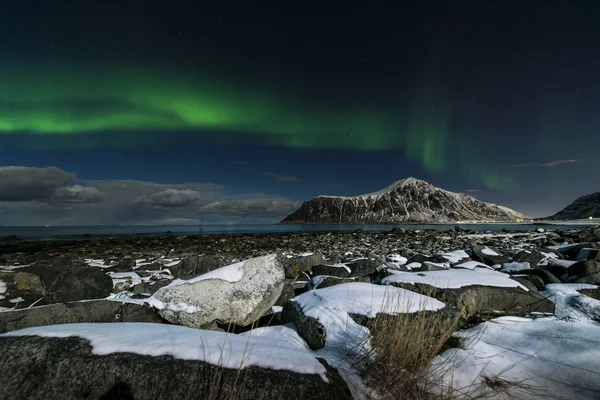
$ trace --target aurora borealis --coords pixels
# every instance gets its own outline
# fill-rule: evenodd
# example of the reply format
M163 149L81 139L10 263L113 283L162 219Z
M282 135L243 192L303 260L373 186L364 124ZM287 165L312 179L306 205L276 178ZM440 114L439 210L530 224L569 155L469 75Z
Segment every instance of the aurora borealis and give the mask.
M55 167L76 175L76 184L123 179L160 185L213 184L225 188L215 197L221 200L267 198L294 204L320 194L352 195L373 191L405 176L416 176L449 190L472 193L486 201L501 203L537 217L548 213L593 190L585 179L600 171L597 100L599 56L591 51L600 35L594 25L600 9L595 3L563 1L551 6L487 4L471 0L452 6L437 1L408 5L387 1L374 5L309 2L250 2L172 4L138 0L84 4L70 0L54 3L8 1L0 6L0 154L3 166ZM571 185L560 194L554 189L557 180Z

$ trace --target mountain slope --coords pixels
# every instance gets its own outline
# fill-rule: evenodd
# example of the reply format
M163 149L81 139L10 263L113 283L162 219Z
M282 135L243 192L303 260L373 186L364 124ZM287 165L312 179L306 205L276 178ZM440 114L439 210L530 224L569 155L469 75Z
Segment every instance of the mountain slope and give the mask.
M344 224L367 223L443 222L469 221L500 221L513 222L517 219L529 218L513 210L478 200L468 195L455 193L437 188L426 182L411 177L397 182L377 192L353 197L329 196L319 196L303 203L299 209L280 222L284 224L301 223L340 223Z
M586 219L590 217L599 218L600 216L600 192L594 193L580 197L564 209L556 214L545 219L554 220L567 220Z

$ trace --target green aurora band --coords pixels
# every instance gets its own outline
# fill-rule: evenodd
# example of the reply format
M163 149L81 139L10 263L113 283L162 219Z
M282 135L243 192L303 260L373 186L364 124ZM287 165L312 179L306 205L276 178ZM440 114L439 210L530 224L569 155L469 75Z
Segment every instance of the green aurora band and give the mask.
M409 160L420 164L430 172L439 173L449 170L458 171L460 175L483 182L488 188L497 189L510 187L510 180L500 177L496 169L473 156L466 141L457 142L449 139L451 110L445 109L429 113L419 112L416 108L406 115L396 111L351 107L342 109L321 107L322 101L315 104L282 96L270 87L252 90L221 81L199 78L172 73L119 68L95 68L52 65L43 70L18 66L0 69L0 135L28 135L33 138L51 138L54 147L90 147L107 144L96 139L113 131L130 133L109 141L112 146L138 146L172 138L174 133L205 137L209 143L220 142L216 137L244 133L258 136L261 144L300 148L327 148L373 150L404 149ZM449 168L448 152L461 155ZM66 143L77 134L78 145L70 146Z

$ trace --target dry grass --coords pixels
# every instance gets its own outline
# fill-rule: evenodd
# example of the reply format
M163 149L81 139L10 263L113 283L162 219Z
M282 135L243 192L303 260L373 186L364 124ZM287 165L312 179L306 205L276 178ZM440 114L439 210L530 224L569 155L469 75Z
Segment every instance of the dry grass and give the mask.
M440 365L433 368L432 363L435 356L450 347L460 347L464 345L456 338L452 337L453 333L461 328L464 312L433 311L421 311L414 313L402 312L403 298L387 299L387 302L397 302L396 310L401 312L395 316L380 314L369 323L371 352L361 359L365 376L370 386L374 388L382 399L438 400L453 398L453 389L444 384L444 378L449 371L449 366ZM420 304L419 310L426 310L426 304ZM388 309L395 307L384 307Z

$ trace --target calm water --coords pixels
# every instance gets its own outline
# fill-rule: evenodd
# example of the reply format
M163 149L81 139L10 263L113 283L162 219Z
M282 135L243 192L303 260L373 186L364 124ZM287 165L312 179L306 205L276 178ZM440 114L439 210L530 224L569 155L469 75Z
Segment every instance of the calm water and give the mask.
M198 225L117 225L115 226L44 226L0 227L0 237L15 235L22 238L53 239L69 239L84 238L84 236L110 236L108 237L135 235L163 235L169 232L175 235L193 235L198 234ZM440 230L453 229L456 224L437 224L417 225L413 224L395 225L299 225L242 224L238 225L203 225L202 234L260 234L273 233L351 231L358 229L375 232L390 231L393 227L398 227L413 230L433 229ZM502 224L482 224L472 225L462 224L462 228L481 232L486 231L498 231L504 229L522 231L532 231L538 228L567 230L585 227L581 224L571 225Z

